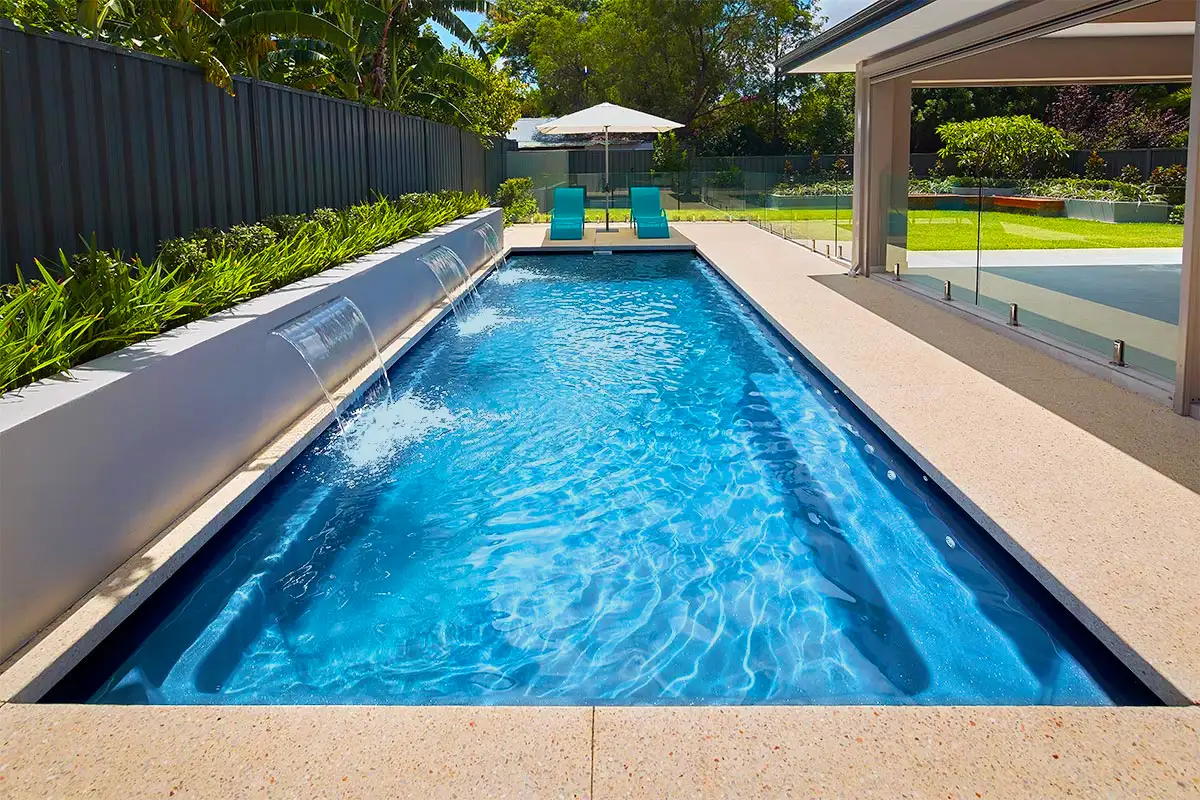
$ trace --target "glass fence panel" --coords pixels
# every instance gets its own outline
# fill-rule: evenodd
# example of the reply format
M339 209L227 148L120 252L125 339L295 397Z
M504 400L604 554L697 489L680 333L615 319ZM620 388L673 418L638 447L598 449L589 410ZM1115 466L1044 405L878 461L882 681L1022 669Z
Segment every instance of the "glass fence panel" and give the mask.
M1130 190L1098 186L1080 187L1076 182L993 179L982 187L978 285L978 304L1008 319L1015 305L1016 324L1048 334L1114 361L1118 358L1113 342L1123 340L1125 363L1173 382L1175 374L1182 254L1182 226L1168 223L1169 206L1151 194L1126 198L1117 192Z
M660 191L660 205L672 221L749 220L776 234L830 256L850 260L852 232L851 184L850 179L743 170L731 168L673 173L653 172L613 172L608 181L610 192L606 194L604 174L545 171L530 173L540 213L547 216L552 210L555 189L562 187L584 187L586 194L587 222L594 224L605 222L606 210L610 225L629 224L631 187L656 186Z
M974 303L977 286L980 220L980 194L977 187L952 185L949 181L923 179L907 181L907 211L903 219L895 217L889 219L889 224L905 229L903 238L889 230L888 269L894 272L898 265L904 280L942 296L949 282L950 295L957 300Z
M847 261L851 259L852 224L852 210L851 206L852 186L842 181L837 181L834 185L835 208L833 256L840 260Z

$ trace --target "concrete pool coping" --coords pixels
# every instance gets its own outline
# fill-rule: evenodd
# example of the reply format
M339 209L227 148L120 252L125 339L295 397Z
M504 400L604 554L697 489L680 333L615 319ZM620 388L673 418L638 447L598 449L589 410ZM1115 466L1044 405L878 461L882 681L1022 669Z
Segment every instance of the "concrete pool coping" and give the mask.
M1191 797L1200 791L1200 708L1136 708L761 707L643 708L167 707L61 706L9 703L0 708L0 787L16 796L97 794L101 796L224 795L394 796L399 795L636 796L853 795L1049 796L1069 793ZM1111 638L1177 702L1195 702L1200 691L1200 566L1178 555L1200 552L1200 495L863 307L822 281L838 280L844 268L743 223L674 224L755 305L899 442L916 451L931 475L961 490L954 496L1008 538L1035 575ZM523 226L506 232L508 246L536 249L545 226ZM1082 388L1094 379L1063 366L1044 380ZM11 689L18 664L0 677L0 686Z

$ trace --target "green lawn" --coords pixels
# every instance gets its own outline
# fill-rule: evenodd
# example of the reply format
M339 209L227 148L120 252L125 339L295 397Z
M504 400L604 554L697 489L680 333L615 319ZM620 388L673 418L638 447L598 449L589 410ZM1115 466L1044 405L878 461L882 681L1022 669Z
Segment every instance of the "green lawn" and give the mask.
M915 250L973 250L978 245L987 250L1097 248L1181 247L1183 239L1183 226L1163 223L1127 223L1115 224L1086 220L984 211L981 224L979 214L967 211L913 211L908 214L909 248Z
M1000 212L982 212L982 236L979 232L980 215L970 211L909 211L908 216L908 248L914 250L974 250L979 243L987 250L1087 248L1180 247L1183 239L1183 226L1163 223L1130 223L1114 224L1093 221ZM671 221L703 221L735 219L754 219L783 224L792 238L822 241L850 241L851 212L839 210L835 218L833 210L796 209L768 209L724 210L697 208L666 211ZM585 213L589 223L604 222L604 209L590 209ZM610 218L616 222L628 222L629 209L612 209ZM549 222L549 214L537 216L535 221Z

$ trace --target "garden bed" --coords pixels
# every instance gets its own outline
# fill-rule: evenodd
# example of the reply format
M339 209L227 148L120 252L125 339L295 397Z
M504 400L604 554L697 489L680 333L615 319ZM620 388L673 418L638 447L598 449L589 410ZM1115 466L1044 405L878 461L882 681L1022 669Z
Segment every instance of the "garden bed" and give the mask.
M1170 213L1171 207L1165 203L1098 200L1084 199L1065 199L1065 216L1074 219L1084 219L1112 223L1167 223Z
M852 208L852 195L848 194L794 195L772 193L767 195L766 207L773 209L813 209L848 210Z
M486 221L501 230L501 210L489 208L255 298L220 313L148 339L72 369L72 379L51 378L0 398L0 510L0 605L6 610L0 653L10 652L94 586L321 398L321 392L303 359L271 331L282 323L343 294L356 303L382 346L443 298L442 286L417 258L437 245L450 246L472 270L484 263L484 242L473 230ZM362 364L346 365L345 374Z
M1023 193L1021 189L1016 187L984 186L975 187L954 185L947 187L948 193L962 196L977 197L981 196L985 197L1006 196L1010 197L1019 196Z

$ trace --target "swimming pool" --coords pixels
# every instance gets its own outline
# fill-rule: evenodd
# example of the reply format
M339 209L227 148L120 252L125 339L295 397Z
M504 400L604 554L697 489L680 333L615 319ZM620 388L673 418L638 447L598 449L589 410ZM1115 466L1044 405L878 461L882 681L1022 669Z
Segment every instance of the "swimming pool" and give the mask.
M1144 688L1037 587L830 384L770 330L705 263L690 254L518 256L480 287L480 308L462 321L447 318L391 369L392 400L377 395L356 409L344 435L328 430L48 698L113 703L394 703L398 704L877 703L1099 704L1152 701Z

